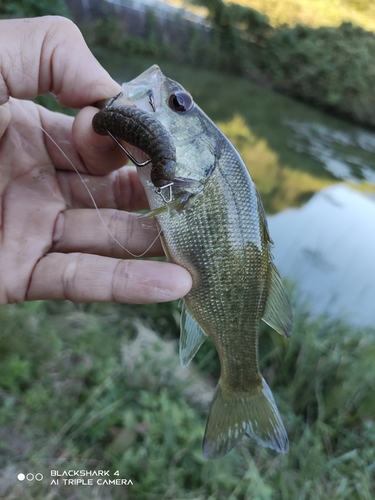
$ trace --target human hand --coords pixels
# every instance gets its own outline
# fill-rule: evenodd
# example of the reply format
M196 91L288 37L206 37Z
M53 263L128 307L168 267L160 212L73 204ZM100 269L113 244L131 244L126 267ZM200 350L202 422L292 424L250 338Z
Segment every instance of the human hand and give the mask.
M96 136L90 123L97 109L89 106L98 101L113 96L119 91L119 86L97 62L87 47L77 27L67 19L56 17L38 18L0 21L0 304L42 299L66 299L77 302L110 301L141 303L168 301L185 295L191 287L191 276L185 269L170 263L155 261L123 260L128 254L112 239L100 219L85 188L68 161L35 123L39 123L65 152L84 177L86 185L93 194L105 223L121 244L135 254L140 254L152 245L146 256L163 255L154 219L138 219L136 215L122 211L147 208L147 199L134 169L130 167L120 168L125 159L109 138ZM58 113L53 113L29 101L21 100L52 92L59 102L67 106L82 109L75 119Z

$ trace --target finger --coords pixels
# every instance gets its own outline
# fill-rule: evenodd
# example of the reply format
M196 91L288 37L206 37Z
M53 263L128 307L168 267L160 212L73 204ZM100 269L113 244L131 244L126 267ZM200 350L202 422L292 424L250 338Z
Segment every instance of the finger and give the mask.
M128 157L113 140L113 139L107 136L102 136L95 133L92 124L92 120L95 114L98 113L98 109L91 107L86 107L79 112L74 121L73 130L74 144L84 161L87 171L93 174L97 174L102 175L110 172L124 165L128 162Z
M169 301L182 297L191 289L191 277L188 271L177 265L165 262L151 261L122 260L76 253L70 254L51 253L45 256L39 261L34 270L27 295L27 300L70 300L74 302L109 301L137 304Z
M113 171L128 163L129 158L117 144L109 136L101 136L93 131L92 120L98 109L88 106L81 110L74 119L65 115L47 110L40 106L38 108L42 125L47 134L46 147L56 166L61 169L71 170L75 167L81 172L90 173L94 175L103 175ZM137 148L127 145L126 146L141 163L149 157Z
M80 108L110 97L114 95L120 90L119 86L98 63L88 48L79 30L75 24L66 18L55 16L45 16L40 18L0 20L0 46L5 48L0 59L0 104L7 102L9 96L21 98L31 98L51 91L63 105Z
M100 208L113 208L128 211L135 211L148 209L149 205L145 191L139 179L135 167L124 167L106 176L99 177L82 175L80 176L74 172L66 172L58 171L57 176L60 188L66 203L69 208L92 208L96 206Z
M57 112L50 111L42 106L37 105L36 108L38 112L39 116L40 127L43 132L44 141L47 152L53 163L56 169L72 171L78 171L83 173L87 173L85 166L74 144L72 131L74 119L73 117ZM11 102L15 102L12 98ZM27 103L29 101L23 101Z
M45 143L48 153L57 169L57 177L66 202L69 207L93 207L92 194L98 207L113 208L132 211L148 208L148 201L143 187L133 167L126 167L107 176L103 175L118 168L126 162L125 156L110 138L101 137L93 132L90 119L97 110L93 108L86 108L78 115L82 117L75 129L79 131L77 139L81 146L82 154L85 159L79 154L73 141L72 131L73 117L50 111L38 105L41 126L46 133ZM90 130L94 141L96 139L109 141L114 150L96 149L90 143L85 143L85 128ZM88 170L95 170L96 176L85 175L81 177L77 174L76 169L82 174ZM12 100L13 105L21 101ZM86 160L91 154L92 160Z
M131 256L159 256L164 255L159 236L159 232L154 219L139 219L136 214L132 214L116 210L100 210L100 219L97 210L83 209L70 210L60 213L55 225L53 240L52 252L79 252L95 254L112 257L127 258ZM123 248L127 249L128 253Z
M4 104L0 106L0 139L1 139L5 132L11 120L11 115L9 107L9 104Z
M103 175L113 171L126 164L128 160L126 156L114 142L111 138L98 135L93 131L92 124L92 118L98 110L92 107L88 107L81 111L75 119L74 118L63 114L50 111L39 105L38 108L40 118L40 122L45 132L46 136L45 142L48 153L58 169L69 170L78 170L82 173L91 173L95 175Z

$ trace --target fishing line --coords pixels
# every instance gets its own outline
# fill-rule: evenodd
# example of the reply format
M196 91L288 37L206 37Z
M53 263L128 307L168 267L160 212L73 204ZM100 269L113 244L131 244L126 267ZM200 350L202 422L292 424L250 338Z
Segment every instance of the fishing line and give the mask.
M160 236L162 231L163 230L159 229L158 234L146 250L142 253L138 255L133 253L121 244L106 224L103 218L92 194L83 177L79 171L67 155L52 137L41 125L34 117L28 109L25 106L24 108L28 114L36 124L50 140L57 148L62 154L68 162L73 168L76 173L83 184L96 210L100 220L104 226L106 230L113 240L125 251L135 258L139 258L144 256L151 248L156 242Z

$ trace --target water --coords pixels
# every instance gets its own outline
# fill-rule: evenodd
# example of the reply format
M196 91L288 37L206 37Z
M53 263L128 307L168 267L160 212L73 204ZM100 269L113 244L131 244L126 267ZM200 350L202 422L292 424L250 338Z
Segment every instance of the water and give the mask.
M317 193L302 207L297 209L288 209L270 217L269 222L271 235L277 243L273 252L276 264L281 274L297 282L301 294L310 304L311 310L316 313L328 313L356 325L375 326L375 309L374 305L375 291L375 233L374 229L375 213L375 199L365 195L344 184L335 184Z
M306 153L317 159L324 167L328 171L337 179L349 181L355 184L363 180L367 181L370 185L375 186L375 158L363 159L363 152L375 153L375 135L358 128L344 132L317 122L306 122L299 120L284 119L283 123L292 129L295 135L289 144L297 152ZM355 148L356 152L346 151L349 147ZM338 150L341 145L342 151Z
M261 194L269 219L271 235L276 244L273 250L276 264L283 276L296 282L301 295L309 301L312 313L326 312L358 325L375 326L375 186L375 134L242 79L215 72L152 60L143 59L120 61L102 54L100 60L120 82L129 80L154 63L158 63L165 74L178 81L190 91L199 105L220 127L236 146L245 162Z

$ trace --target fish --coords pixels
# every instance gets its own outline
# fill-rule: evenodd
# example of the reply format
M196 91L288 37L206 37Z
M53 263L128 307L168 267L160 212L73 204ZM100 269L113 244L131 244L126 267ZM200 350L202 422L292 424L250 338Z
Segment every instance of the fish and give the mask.
M289 443L286 431L271 391L259 370L258 357L258 330L261 319L283 336L289 338L292 327L291 307L280 276L272 260L271 249L273 245L260 195L241 157L228 139L194 101L192 97L180 84L165 76L156 64L136 78L122 85L122 92L97 114L95 129L107 129L109 112L117 108L141 109L166 130L175 149L175 164L167 177L162 170L157 175L159 183L152 182L152 163L138 167L138 174L147 194L151 211L146 216L155 216L161 231L162 244L168 260L187 269L192 277L192 289L183 299L181 315L180 359L183 367L189 364L208 336L213 340L220 360L221 372L209 410L203 442L203 456L207 459L216 459L224 456L247 435L259 444L282 453L288 452ZM129 140L129 135L120 133L117 139ZM153 158L153 150L147 153ZM149 139L154 138L151 130Z

